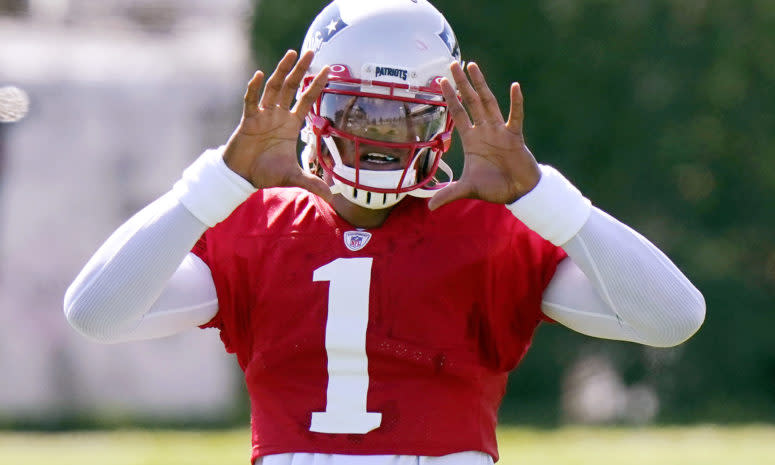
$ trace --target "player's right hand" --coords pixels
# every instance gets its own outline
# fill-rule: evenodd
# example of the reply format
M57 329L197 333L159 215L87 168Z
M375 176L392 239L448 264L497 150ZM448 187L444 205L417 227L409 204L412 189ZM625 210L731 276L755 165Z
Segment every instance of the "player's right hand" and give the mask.
M331 200L330 188L323 180L302 170L297 161L297 142L305 117L327 83L329 67L322 69L292 107L294 97L313 58L312 51L305 52L296 62L297 52L289 49L267 81L262 95L260 91L264 76L262 71L257 71L249 82L245 96L242 119L226 145L224 160L227 166L258 188L281 187L301 187L327 200Z

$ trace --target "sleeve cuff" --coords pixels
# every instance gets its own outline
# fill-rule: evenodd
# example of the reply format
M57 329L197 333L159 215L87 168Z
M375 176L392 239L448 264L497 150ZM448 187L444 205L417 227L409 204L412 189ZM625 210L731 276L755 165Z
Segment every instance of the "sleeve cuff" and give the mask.
M591 202L581 194L579 190L555 169L547 165L539 165L542 173L541 177L537 185L528 193L513 203L506 206L516 217L532 230L555 245L560 246L569 241L585 224L591 212Z
M211 227L227 218L232 212L252 194L258 190L249 182L227 167L223 159L224 145L216 149L207 150L183 172L181 179L174 184L172 191L174 196L198 219L208 226Z

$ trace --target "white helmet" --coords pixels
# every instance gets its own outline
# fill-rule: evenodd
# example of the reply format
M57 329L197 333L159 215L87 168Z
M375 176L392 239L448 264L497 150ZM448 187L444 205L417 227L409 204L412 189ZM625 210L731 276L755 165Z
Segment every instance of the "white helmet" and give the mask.
M332 177L332 191L361 206L374 209L391 207L407 195L430 197L444 185L435 180L436 170L441 167L451 182L453 172L440 158L450 147L453 124L442 95L439 81L443 76L453 82L449 69L451 63L461 61L457 40L445 18L426 0L334 0L318 15L308 30L301 51L314 50L315 56L304 82L305 88L325 65L330 65L329 83L310 112L301 136L306 145L302 153L302 166L310 171L315 163Z

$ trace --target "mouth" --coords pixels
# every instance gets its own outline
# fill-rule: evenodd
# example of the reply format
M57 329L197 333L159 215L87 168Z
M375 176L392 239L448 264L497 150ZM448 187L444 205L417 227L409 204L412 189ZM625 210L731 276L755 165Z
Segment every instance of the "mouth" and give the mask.
M383 153L373 152L363 154L360 158L360 164L362 168L377 170L401 169L401 159L395 156Z

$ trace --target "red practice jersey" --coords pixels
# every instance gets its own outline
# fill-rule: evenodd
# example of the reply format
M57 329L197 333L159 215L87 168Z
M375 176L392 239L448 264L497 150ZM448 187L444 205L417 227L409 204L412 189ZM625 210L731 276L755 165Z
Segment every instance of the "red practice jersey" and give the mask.
M408 197L395 207L382 227L359 231L337 216L327 203L301 189L265 189L254 194L227 219L205 233L193 250L210 267L217 292L219 312L205 327L217 327L227 351L235 353L245 376L251 403L253 457L286 452L357 454L395 454L435 456L469 450L484 451L498 460L495 431L497 410L505 390L508 372L521 361L542 318L540 297L565 253L527 228L503 206L475 200L460 200L431 213L425 200Z

